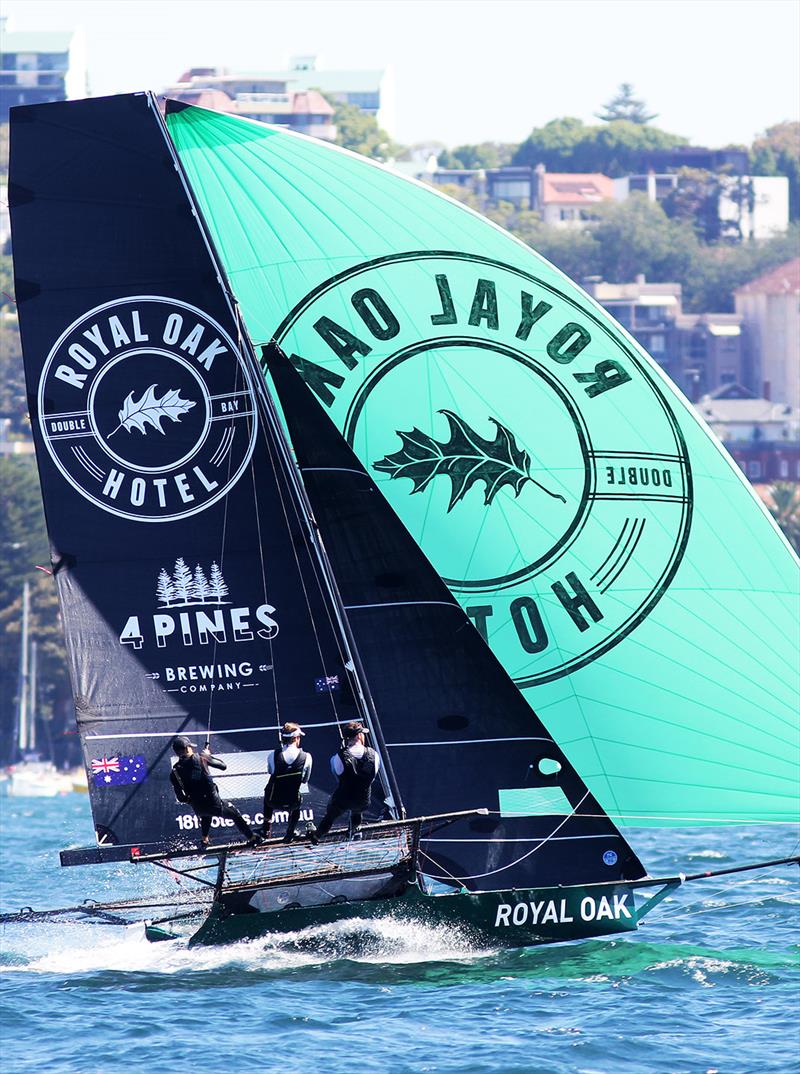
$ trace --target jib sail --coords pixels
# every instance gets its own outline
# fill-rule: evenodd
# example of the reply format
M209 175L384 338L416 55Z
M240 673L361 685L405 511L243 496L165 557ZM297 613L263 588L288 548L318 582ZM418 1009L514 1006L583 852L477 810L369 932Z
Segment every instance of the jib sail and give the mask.
M412 817L485 807L489 816L463 820L422 841L420 867L428 875L475 890L634 879L645 875L641 864L534 713L353 453L285 356L274 346L267 357L308 495L333 570L377 710L385 746L407 810Z
M278 341L425 553L607 812L625 824L663 824L793 820L797 813L797 561L734 464L660 368L608 314L531 249L459 204L351 153L260 124L191 107L168 115L169 129L215 240L255 345Z
M285 720L299 721L310 733L318 760L306 805L318 813L335 784L325 762L340 743L337 723L357 716L342 653L274 443L259 408L259 384L153 100L145 94L21 108L12 112L11 204L16 285L32 424L97 838L102 845L160 842L195 834L193 810L177 803L169 783L172 736L184 732L228 763L216 778L223 798L232 798L254 824L259 820L268 751L278 745L276 727ZM214 829L215 843L239 837L232 825Z

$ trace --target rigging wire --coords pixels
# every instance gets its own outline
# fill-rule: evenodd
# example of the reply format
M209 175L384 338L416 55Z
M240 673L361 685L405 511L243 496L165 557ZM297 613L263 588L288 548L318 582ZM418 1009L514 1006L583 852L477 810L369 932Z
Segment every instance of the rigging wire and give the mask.
M662 915L662 920L684 916L693 916L698 913L721 909L724 907L709 907L692 911L691 907L700 905L718 896L725 896L732 890L763 881L770 874L766 869L747 879L731 881L714 891L704 893L685 904L668 909ZM754 901L762 901L771 895L765 895Z
M312 628L323 674L328 679L328 669L302 567L293 536L291 523L281 480L286 477L283 466L279 462L281 455L277 450L276 433L269 422L265 422L268 453L275 480L282 512L308 615ZM349 661L344 652L338 630L334 627L317 571L315 558L310 547L305 525L306 520L301 517L293 497L289 497L315 579L323 597L322 605L329 622L340 659L345 667ZM328 694L334 720L341 736L341 721L333 690L329 690Z
M591 793L587 790L580 800L573 808L570 814L565 815L558 825L532 849L513 861L497 868L482 873L459 877L455 877L442 865L429 855L420 849L419 853L438 867L443 869L451 878L459 881L479 879L500 873L512 868L536 853L560 831L567 823L571 819L576 816L581 805Z

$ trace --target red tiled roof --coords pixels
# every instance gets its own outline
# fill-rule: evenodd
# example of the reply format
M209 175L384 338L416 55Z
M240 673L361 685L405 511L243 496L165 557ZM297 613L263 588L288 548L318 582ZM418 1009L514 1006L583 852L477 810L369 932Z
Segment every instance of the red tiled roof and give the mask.
M322 95L318 90L298 91L293 94L293 104L292 111L295 113L333 116L335 109Z
M548 203L584 204L588 202L595 202L613 197L613 180L600 173L581 174L577 173L546 173L543 177L543 202Z
M178 90L167 90L167 95L171 99L210 110L222 112L226 112L230 110L233 103L229 95L217 89L201 88L189 88Z
M777 267L759 277L736 289L736 294L800 294L800 256Z

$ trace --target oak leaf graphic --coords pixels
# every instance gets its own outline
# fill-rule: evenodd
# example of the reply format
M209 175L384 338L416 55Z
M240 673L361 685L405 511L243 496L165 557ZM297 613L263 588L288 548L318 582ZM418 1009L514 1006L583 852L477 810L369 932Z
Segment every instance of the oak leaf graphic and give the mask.
M446 476L451 480L451 494L447 510L448 514L476 482L484 481L484 505L489 506L501 488L509 484L517 497L525 484L530 481L551 497L567 502L564 497L547 489L530 475L531 458L529 453L518 445L514 434L495 418L488 418L497 428L494 440L482 438L459 415L446 409L438 411L447 419L450 435L446 442L439 442L416 427L409 432L396 431L402 442L402 449L372 464L374 469L389 474L391 478L410 478L413 483L412 494L423 491L435 477Z
M123 426L130 433L134 428L146 436L149 425L157 430L164 436L166 431L160 426L163 419L168 418L174 422L179 422L181 417L196 405L195 402L182 399L178 389L168 389L160 399L156 395L157 384L152 384L137 402L132 391L126 398L118 414L120 423L109 436L113 435Z

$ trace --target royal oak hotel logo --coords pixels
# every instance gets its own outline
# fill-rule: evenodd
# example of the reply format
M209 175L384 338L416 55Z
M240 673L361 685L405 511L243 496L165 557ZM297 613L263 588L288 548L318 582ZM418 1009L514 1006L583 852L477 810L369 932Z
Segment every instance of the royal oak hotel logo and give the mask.
M683 554L691 520L691 474L685 442L657 371L601 312L550 282L494 260L454 253L422 252L377 259L329 279L298 304L277 332L277 341L342 431L401 518L520 687L550 681L586 665L621 640L643 621L668 587Z
M219 324L202 311L186 303L157 296L137 296L95 307L70 325L55 344L45 363L39 384L39 424L50 456L67 481L86 499L118 517L147 522L166 522L197 514L226 495L240 477L252 455L258 429L253 384L238 348Z

